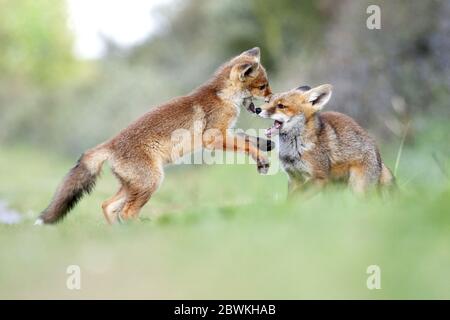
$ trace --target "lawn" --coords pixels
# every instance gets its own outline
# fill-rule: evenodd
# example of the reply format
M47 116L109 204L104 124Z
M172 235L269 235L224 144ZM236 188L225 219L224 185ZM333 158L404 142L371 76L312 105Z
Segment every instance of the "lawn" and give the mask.
M93 194L85 198L61 225L36 227L32 224L38 214L48 203L56 186L75 160L28 147L0 147L0 198L8 202L11 208L24 214L21 223L13 225L0 224L0 299L11 298L112 298L233 299L364 298L372 299L401 298L450 298L450 185L445 175L446 161L441 169L434 160L427 144L419 143L404 150L398 172L399 192L390 198L375 196L358 198L343 188L333 187L312 198L286 202L287 179L283 173L267 176L259 176L254 165L226 165L173 167L168 170L162 187L144 208L139 221L111 227L105 223L100 206L117 188L117 183L106 167ZM66 286L68 265L78 265L81 269L81 290L69 290ZM381 268L381 289L369 290L366 285L367 267L375 264ZM389 166L394 167L397 146L383 151ZM437 132L432 138L447 144Z

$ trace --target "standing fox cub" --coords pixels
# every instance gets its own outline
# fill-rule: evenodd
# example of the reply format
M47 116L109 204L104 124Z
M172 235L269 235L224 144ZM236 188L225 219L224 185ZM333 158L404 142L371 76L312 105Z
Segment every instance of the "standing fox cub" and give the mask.
M320 112L324 105L329 101L332 91L332 85L326 84L312 89L307 86L300 87L281 94L274 94L268 103L254 110L260 117L275 119L273 126L266 131L266 135L270 137L278 133L280 146L279 155L282 166L289 176L289 194L310 184L321 187L333 179L346 179L349 185L355 192L362 193L374 186L388 186L394 183L393 176L382 160L374 139L350 117L337 112Z
M104 161L108 161L121 186L116 194L102 204L104 216L110 224L122 219L126 220L137 217L141 208L146 204L163 180L163 166L173 162L173 149L177 147L172 138L173 131L183 129L192 136L200 134L202 138L200 147L233 151L240 151L248 154L257 162L258 172L267 173L269 163L266 156L245 137L231 135L228 129L234 125L240 112L240 108L243 104L250 110L255 110L250 98L255 97L267 98L272 94L264 67L260 63L260 48L253 48L232 59L217 70L214 77L188 95L174 99L155 108L137 120L113 138L85 152L59 186L50 204L39 217L35 224L48 224L57 222L67 214L85 193L89 193L93 188ZM181 156L194 151L195 147L189 143L189 147L183 149L184 154L177 154ZM210 129L216 133L217 137L210 134L207 139L202 133Z

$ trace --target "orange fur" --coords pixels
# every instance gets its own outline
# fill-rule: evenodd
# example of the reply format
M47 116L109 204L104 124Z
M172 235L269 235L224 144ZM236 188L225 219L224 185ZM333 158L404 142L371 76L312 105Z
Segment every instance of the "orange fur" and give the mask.
M275 128L279 129L280 139L280 160L290 179L290 191L292 192L307 181L312 181L316 185L326 185L330 180L343 179L348 181L349 185L355 192L363 193L373 186L381 185L386 186L392 185L394 178L381 159L378 148L373 138L351 118L343 114L335 112L319 112L331 97L332 86L328 85L323 85L313 89L301 87L284 93L273 95L269 102L263 106L260 116L276 120L273 127L268 131L271 135Z
M104 161L108 161L121 186L117 194L103 203L102 208L108 222L113 223L119 219L129 219L136 218L142 208L161 184L164 175L163 166L172 162L172 150L176 147L171 138L174 131L184 129L190 132L192 136L202 133L209 129L215 129L219 136L204 142L202 146L192 146L183 150L184 154L194 151L197 147L218 148L222 150L241 151L250 155L258 163L258 169L263 171L268 165L268 159L258 148L243 137L232 137L226 132L236 121L245 98L271 96L271 91L264 67L260 63L259 48L253 48L232 59L217 70L213 78L186 96L176 98L151 110L108 141L88 151L81 157L78 168L74 168L74 174L70 174L56 193L50 205L42 214L40 218L43 223L54 223L66 214L85 192L89 192ZM200 129L194 124L201 124ZM219 143L211 143L215 141L222 141Z

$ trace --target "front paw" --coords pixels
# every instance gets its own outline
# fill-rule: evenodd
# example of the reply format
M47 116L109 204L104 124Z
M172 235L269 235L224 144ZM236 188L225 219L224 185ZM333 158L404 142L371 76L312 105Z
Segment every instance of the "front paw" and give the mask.
M270 166L268 159L261 159L261 158L257 160L257 169L258 173L263 174L267 174Z

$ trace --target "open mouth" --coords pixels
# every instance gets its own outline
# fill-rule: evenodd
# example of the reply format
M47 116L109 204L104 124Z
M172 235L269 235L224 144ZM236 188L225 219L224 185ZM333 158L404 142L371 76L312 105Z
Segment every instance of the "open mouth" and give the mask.
M249 112L254 113L255 113L256 108L253 102L251 97L249 98L245 98L244 101L243 106L244 104L244 106Z
M283 122L276 120L275 120L273 125L271 126L273 127L268 128L265 133L267 137L271 137L273 133L281 129L283 125Z
M254 113L256 112L256 110L255 106L253 102L250 102L250 103L247 109L251 112Z

